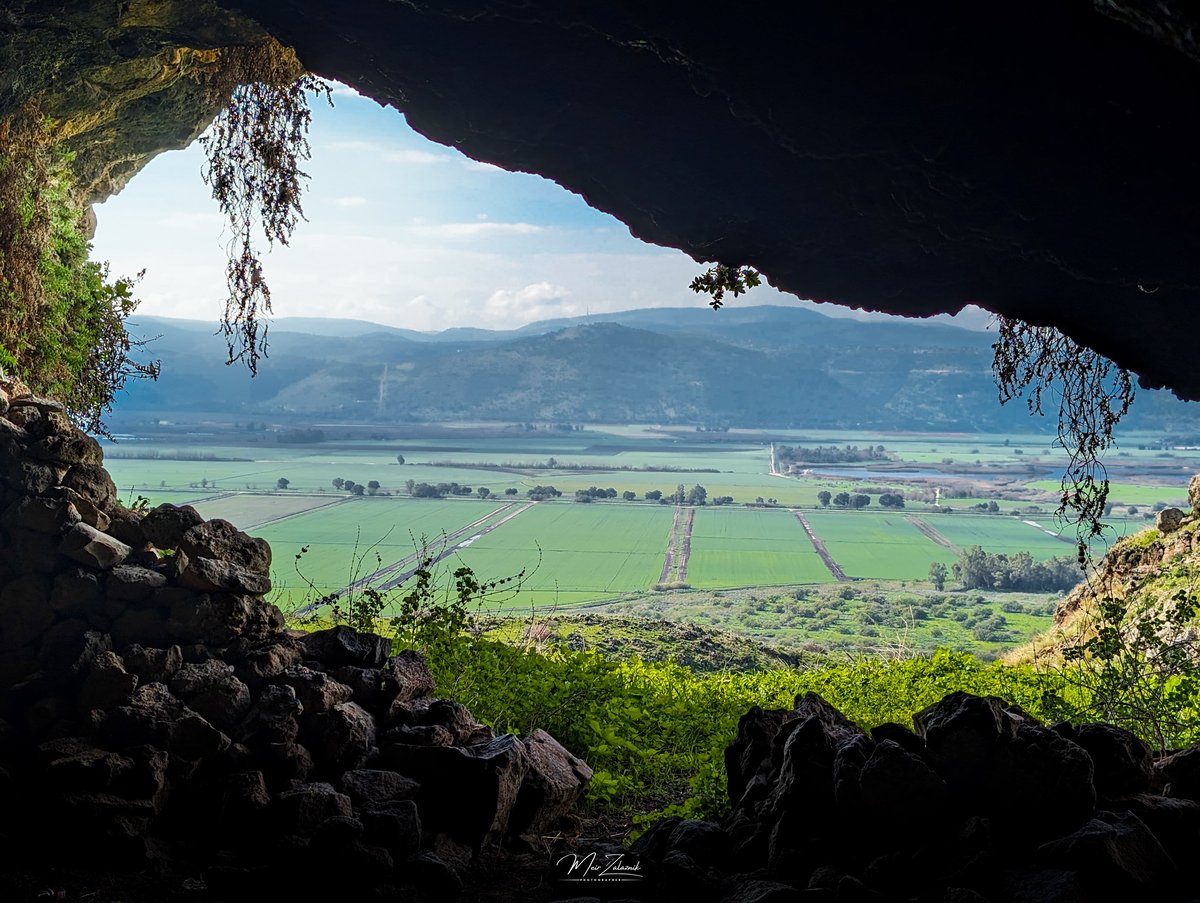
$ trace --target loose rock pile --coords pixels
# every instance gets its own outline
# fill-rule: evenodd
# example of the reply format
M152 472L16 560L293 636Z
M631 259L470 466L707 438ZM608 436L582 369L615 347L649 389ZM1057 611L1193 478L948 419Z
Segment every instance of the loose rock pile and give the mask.
M793 711L753 709L740 720L738 738L725 753L732 813L724 825L673 818L657 824L634 845L653 884L646 899L770 903L805 900L869 901L910 900L979 903L986 901L1045 901L1180 900L1200 898L1191 862L1200 844L1200 746L1155 761L1146 746L1130 733L1104 725L1046 727L1015 706L959 692L913 716L915 730L887 723L866 734L814 693L797 698Z
M16 380L0 380L0 806L5 853L133 866L157 858L203 864L209 888L230 885L239 900L260 880L276 894L290 881L311 882L313 864L336 862L340 884L395 885L406 899L414 888L444 900L461 888L459 873L487 843L504 836L537 834L563 815L580 796L592 772L547 734L496 736L458 703L433 698L434 682L418 653L391 655L388 640L342 627L306 634L287 632L279 610L262 599L270 588L271 548L221 520L204 521L192 507L161 506L143 515L121 507L97 442L72 427L55 402L33 396Z

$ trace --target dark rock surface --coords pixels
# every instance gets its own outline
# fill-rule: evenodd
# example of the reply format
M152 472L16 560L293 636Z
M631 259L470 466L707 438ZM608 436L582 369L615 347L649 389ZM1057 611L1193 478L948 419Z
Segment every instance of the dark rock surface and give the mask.
M16 850L27 868L69 857L118 870L172 864L212 876L214 884L260 881L306 900L294 877L331 857L346 871L345 889L394 886L402 899L424 887L450 893L486 842L549 828L572 806L592 776L589 768L546 735L496 737L460 704L433 698L433 675L418 652L393 656L387 639L341 627L305 635L284 631L280 611L265 601L270 548L221 521L205 522L192 510L160 507L145 515L123 509L109 496L107 474L93 486L77 483L74 491L97 502L94 520L141 542L147 554L129 565L130 545L81 519L77 507L44 482L55 466L96 461L91 443L52 411L23 401L3 379L0 394L22 413L23 432L0 416L0 434L11 437L0 464L36 462L52 470L0 465L0 561L8 561L15 541L44 536L47 546L33 568L0 569L0 799L6 822L0 826L0 873Z
M895 4L778 4L750 9L731 4L703 12L676 3L534 4L513 0L401 3L384 0L173 2L150 4L19 4L5 21L0 66L0 115L35 97L70 136L83 193L94 201L117 189L154 153L191 142L219 106L195 76L221 66L213 50L252 43L268 32L296 48L304 64L401 110L418 131L472 156L517 171L537 172L577 192L654 244L682 249L698 260L755 264L779 287L802 297L910 315L956 310L967 302L1061 329L1146 377L1193 399L1200 395L1200 375L1160 349L1198 325L1200 289L1193 278L1199 172L1193 161L1200 13L1180 0ZM88 448L58 458L88 469Z

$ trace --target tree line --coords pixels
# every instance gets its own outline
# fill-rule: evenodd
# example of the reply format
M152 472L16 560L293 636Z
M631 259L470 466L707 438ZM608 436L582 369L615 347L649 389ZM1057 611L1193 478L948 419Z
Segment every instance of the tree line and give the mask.
M979 589L1032 592L1070 590L1080 581L1081 575L1077 560L1072 556L1057 557L1046 561L1038 561L1028 552L1024 551L1009 555L1002 553L990 553L976 545L962 552L948 570L942 562L935 562L930 567L929 576L936 589L943 590L948 576L952 573L955 580L965 589Z
M855 445L806 447L798 446L775 445L775 454L777 462L791 464L833 464L870 462L890 459L884 445L860 447Z

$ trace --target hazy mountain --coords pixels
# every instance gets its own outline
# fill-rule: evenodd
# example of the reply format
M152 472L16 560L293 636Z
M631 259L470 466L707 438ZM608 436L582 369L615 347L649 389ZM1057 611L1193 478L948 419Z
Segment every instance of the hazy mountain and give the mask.
M671 422L714 426L913 429L1049 428L1050 422L1030 419L1021 403L1000 408L991 374L991 333L913 321L861 322L797 308L763 306L712 311L706 308L653 309L537 323L512 331L454 329L439 333L419 333L355 321L285 318L271 324L269 357L253 381L241 366L224 367L226 345L210 324L153 318L139 320L143 332L159 336L150 349L165 362L159 382L134 384L118 410L223 410L239 414L291 413L326 418L406 420L478 419L589 422ZM1142 392L1129 423L1178 430L1200 429L1194 409L1162 393Z

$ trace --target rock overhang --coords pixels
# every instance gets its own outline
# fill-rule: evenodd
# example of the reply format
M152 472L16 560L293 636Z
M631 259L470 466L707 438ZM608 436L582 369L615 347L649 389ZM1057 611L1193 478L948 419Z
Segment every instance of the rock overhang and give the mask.
M958 310L967 303L1062 330L1138 373L1146 385L1169 387L1183 397L1200 398L1200 379L1179 355L1164 353L1197 326L1200 170L1194 162L1200 89L1187 11L1173 3L1009 3L1000 8L948 3L727 7L701 13L681 4L533 4L494 0L396 3L356 0L338 4L245 0L202 4L119 4L110 14L83 3L93 27L60 46L79 61L220 46L270 34L295 48L305 65L400 110L419 132L483 161L547 176L625 222L639 239L683 250L698 260L753 264L779 289L823 301L911 316ZM106 141L92 142L93 159L115 159L132 133L144 158L155 131L152 114L135 131L110 118ZM187 139L208 114L193 105L161 118L161 148ZM82 14L45 4L28 3L24 22ZM81 96L67 91L72 64L40 85L52 97ZM10 37L9 60L22 48Z

